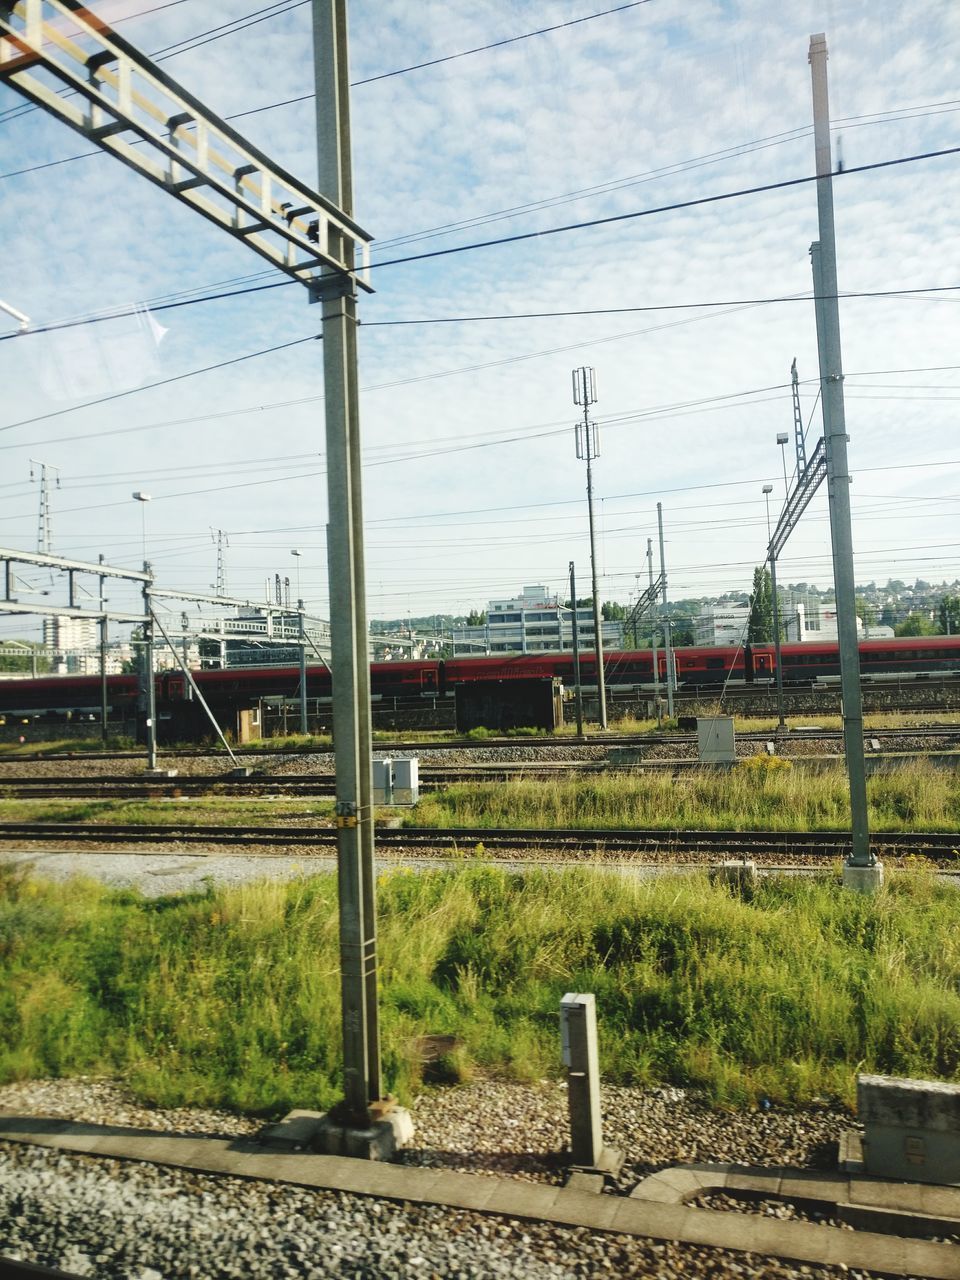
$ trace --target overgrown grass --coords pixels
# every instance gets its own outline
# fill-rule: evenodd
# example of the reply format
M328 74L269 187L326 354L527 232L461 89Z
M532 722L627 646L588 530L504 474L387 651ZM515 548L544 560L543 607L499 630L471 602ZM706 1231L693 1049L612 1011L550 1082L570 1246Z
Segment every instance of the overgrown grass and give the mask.
M99 734L95 737L78 739L72 738L54 739L37 742L0 742L0 758L15 758L22 756L61 754L66 752L83 753L126 751L136 750L136 744L133 738L121 735L110 735L105 743ZM146 749L141 747L141 752Z
M19 822L69 822L86 824L105 823L127 825L216 825L220 826L267 825L281 821L305 821L311 818L332 818L335 808L333 801L284 799L274 801L218 797L209 799L137 800L116 799L55 801L23 799L0 799L0 821Z
M718 1105L743 1105L761 1094L790 1103L825 1094L851 1101L857 1070L956 1079L960 1068L960 932L955 929L957 893L927 873L897 873L875 899L843 891L832 877L818 882L765 879L747 901L696 876L648 881L585 870L517 875L480 864L452 871L384 874L378 883L385 1086L408 1100L421 1080L415 1041L422 1034L453 1034L462 1042L461 1071L475 1066L525 1079L560 1073L558 1004L566 990L594 991L598 1001L602 1067L607 1080L640 1083L668 1082L701 1088ZM81 881L59 886L20 877L0 871L0 1080L81 1073L123 1075L142 1097L167 1105L193 1103L272 1113L294 1105L327 1106L341 1094L336 880L330 876L151 900Z
M746 761L729 771L692 770L675 777L665 772L629 775L569 776L546 781L521 779L500 783L462 783L423 797L408 821L411 825L439 827L523 827L548 830L555 827L627 827L756 830L828 830L850 826L848 779L841 766L811 773L781 760L764 757ZM868 781L871 829L888 831L956 831L960 826L960 777L920 761L875 774Z

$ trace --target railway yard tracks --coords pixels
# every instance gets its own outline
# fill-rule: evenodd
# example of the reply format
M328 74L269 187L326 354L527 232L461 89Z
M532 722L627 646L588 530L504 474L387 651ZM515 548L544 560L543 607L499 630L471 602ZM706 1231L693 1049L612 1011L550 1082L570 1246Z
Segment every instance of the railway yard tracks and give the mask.
M448 828L377 828L377 847L384 853L475 856L492 850L550 855L542 860L569 859L625 859L650 857L709 862L728 856L816 861L842 857L849 849L849 832L741 831L573 828L544 831L526 829ZM142 845L229 847L233 853L253 850L259 857L272 851L283 853L333 849L337 843L334 826L279 824L268 826L218 826L183 824L114 824L62 822L0 822L0 843L48 843L93 844L125 850ZM873 833L872 846L880 857L912 856L960 870L960 836L953 833Z

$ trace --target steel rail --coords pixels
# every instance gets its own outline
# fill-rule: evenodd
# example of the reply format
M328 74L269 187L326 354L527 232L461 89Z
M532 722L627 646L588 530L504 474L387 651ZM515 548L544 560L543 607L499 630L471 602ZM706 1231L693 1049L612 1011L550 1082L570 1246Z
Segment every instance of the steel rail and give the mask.
M839 857L849 848L849 832L665 830L581 829L567 828L550 830L470 828L377 828L378 844L393 848L434 848L452 845L458 848L538 848L575 849L594 853L621 852L723 853L729 855L788 853L820 857ZM0 822L0 841L143 844L149 842L250 846L327 847L336 843L335 827L289 825L224 827L187 824L81 824L66 822ZM872 838L877 852L893 856L913 856L960 861L960 837L955 833L877 833Z

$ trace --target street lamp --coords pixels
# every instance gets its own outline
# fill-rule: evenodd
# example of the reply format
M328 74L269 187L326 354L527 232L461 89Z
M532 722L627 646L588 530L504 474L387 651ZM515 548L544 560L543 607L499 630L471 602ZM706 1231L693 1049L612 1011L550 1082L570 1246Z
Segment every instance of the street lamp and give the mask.
M144 564L146 564L145 520L145 504L151 500L151 495L143 491L133 491L132 498L141 504L142 547Z
M303 553L298 549L291 549L290 554L296 558L297 584L297 598L299 603L301 599L300 568L300 559Z
M775 672L779 729L785 729L782 675L779 609L776 573L776 557L773 545L770 521L770 495L773 490L772 484L765 484L762 489L765 498L768 538L768 555L771 577L772 605L775 653Z
M785 493L785 500L789 495L789 485L787 477L787 473L785 447L789 441L789 433L779 432L776 437L777 443L781 450L783 466Z

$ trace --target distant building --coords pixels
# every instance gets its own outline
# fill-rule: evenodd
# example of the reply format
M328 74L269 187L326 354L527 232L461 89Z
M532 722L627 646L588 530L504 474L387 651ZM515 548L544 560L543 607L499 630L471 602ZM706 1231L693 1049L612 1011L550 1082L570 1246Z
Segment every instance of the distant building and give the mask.
M43 618L43 646L51 655L51 672L58 674L96 674L100 669L99 646L99 624L96 618L82 618L66 615L54 615Z
M723 604L703 606L699 614L693 619L694 641L697 646L737 646L746 642L750 611L747 605L724 602Z
M573 645L573 611L561 604L558 596L550 596L543 585L524 586L521 596L510 599L493 600L488 603L486 624L455 628L453 632L453 651L456 656L514 653L571 652ZM583 651L592 650L596 644L592 605L577 610L578 642ZM605 650L623 648L623 629L620 621L601 621L602 641Z

